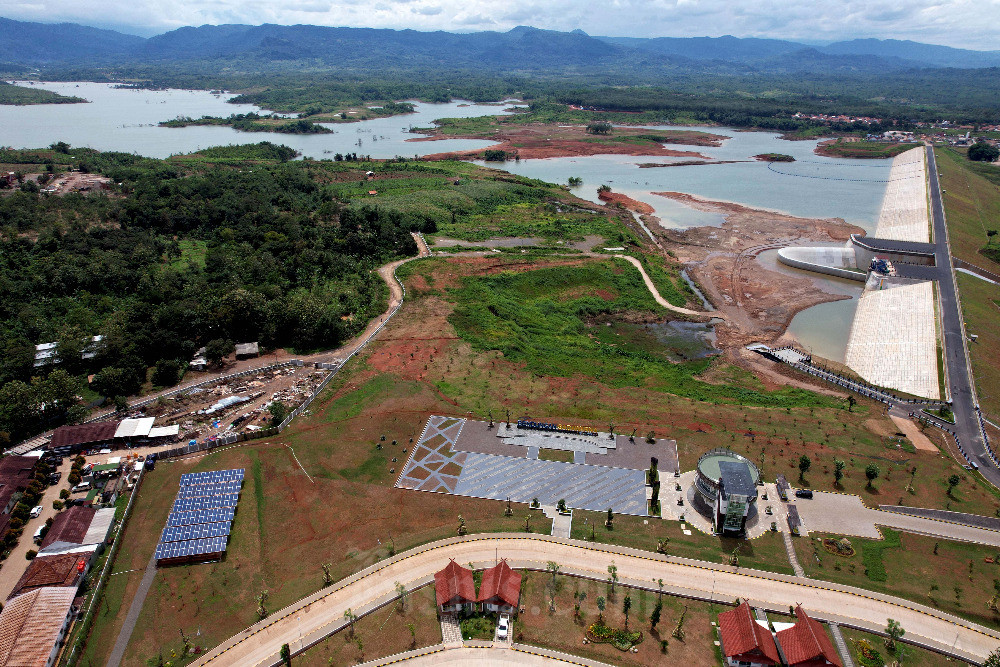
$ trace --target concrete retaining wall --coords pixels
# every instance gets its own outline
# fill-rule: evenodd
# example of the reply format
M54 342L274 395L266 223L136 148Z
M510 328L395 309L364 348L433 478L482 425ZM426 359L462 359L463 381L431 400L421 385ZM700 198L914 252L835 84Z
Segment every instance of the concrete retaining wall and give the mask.
M866 273L850 270L857 266L852 248L802 247L789 247L778 250L778 261L783 264L797 268L856 281L861 282L866 282Z
M900 263L931 266L935 266L935 258L933 253L879 250L865 243L864 238L857 235L852 235L852 243L858 265L868 267L874 257L883 257L896 264Z

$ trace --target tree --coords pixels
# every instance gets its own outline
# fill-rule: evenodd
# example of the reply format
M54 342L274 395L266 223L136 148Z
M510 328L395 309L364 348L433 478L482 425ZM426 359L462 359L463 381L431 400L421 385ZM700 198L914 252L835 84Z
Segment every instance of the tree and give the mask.
M886 632L887 636L884 641L886 649L891 653L896 653L896 642L905 635L905 631L901 626L899 622L893 619L889 618L887 622Z
M411 649L415 647L416 643L415 632L415 627L412 622L407 624L407 627L411 635Z
M257 596L258 606L257 613L260 621L267 617L268 613L266 606L266 602L268 598L269 594L269 590L264 590Z
M205 359L211 364L216 366L220 365L225 357L235 351L235 345L232 340L218 339L214 339L205 344Z
M611 123L604 121L600 121L591 123L586 126L586 132L592 134L607 135L611 133L612 127Z
M355 623L358 617L353 613L352 609L349 608L344 612L343 616L348 622L350 626L350 636L354 636Z
M609 192L612 190L611 189L610 185L605 184L601 184L597 189L597 191L599 195L603 193Z
M610 596L613 598L615 594L615 587L618 581L618 577L617 566L613 563L608 566L608 570L607 570L609 574L608 581L611 587L611 591Z
M286 666L291 666L291 657L289 644L285 643L286 644L282 644L280 651L280 658Z
M603 613L606 607L606 601L603 596L599 596L596 601L597 606L599 610L599 622L603 622Z
M396 592L399 597L399 610L401 613L405 613L405 602L407 591L406 586L397 581L395 584L395 588Z
M271 427L277 427L282 423L286 417L288 412L287 407L283 402L275 400L268 405L268 410L271 415Z
M998 230L994 229L988 229L986 232L988 239L988 244L992 244L993 242L994 237L998 234Z
M651 614L650 619L650 632L654 631L656 627L660 620L663 605L661 600L658 600Z
M1000 148L984 142L980 141L974 144L969 148L967 153L968 159L972 161L995 162L1000 156Z
M64 154L68 154L70 149L70 144L64 141L58 141L50 144L50 149L58 153Z
M554 561L548 561L546 565L546 570L552 573L552 581L551 583L554 588L555 585L557 571L560 569L560 565Z
M1000 647L992 651L983 663L983 667L1000 667Z
M154 386L171 387L177 384L180 378L182 362L175 359L164 359L157 362L154 368L151 380Z
M613 528L613 520L614 516L613 511L610 507L607 511L607 517L605 522L606 528L611 529Z
M803 454L800 458L798 463L798 467L800 471L799 479L804 481L804 476L809 470L811 466L811 459L807 455Z
M568 185L572 187L578 186L582 184L583 180L579 177L572 177L572 176L568 178Z
M623 602L623 613L625 617L625 626L626 632L628 629L628 623L629 615L632 604L631 595L625 595Z
M839 485L844 475L844 470L846 463L842 460L834 459L834 471L835 483Z
M960 476L956 474L952 474L948 479L948 486L947 495L952 496L953 489L960 483L961 479Z
M331 585L333 582L331 571L332 564L327 563L321 565L323 573L323 586L325 587Z
M125 397L138 394L145 376L139 374L135 368L111 367L103 369L95 375L90 384L91 388L101 395L108 398Z
M857 400L853 397L855 396L849 394L847 400L849 411L849 412L853 412L853 407L857 404Z
M871 488L874 481L879 477L880 473L880 469L878 465L874 463L870 463L872 464L868 464L865 470L865 474L867 479L867 488Z

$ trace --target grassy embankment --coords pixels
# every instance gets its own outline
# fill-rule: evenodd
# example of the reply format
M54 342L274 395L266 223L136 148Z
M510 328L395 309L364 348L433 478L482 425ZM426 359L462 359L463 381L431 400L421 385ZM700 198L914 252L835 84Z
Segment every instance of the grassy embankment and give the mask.
M62 95L51 91L31 87L15 85L0 81L0 105L14 105L18 106L44 104L84 103L88 101L79 97Z
M936 149L937 163L948 225L952 256L1000 275L1000 248L986 232L1000 228L1000 168L968 161L962 152L948 148ZM978 341L969 345L972 367L982 408L995 422L1000 416L1000 334L996 326L1000 305L1000 287L973 276L958 273L958 284L967 332L979 336Z
M796 550L801 564L809 577L855 586L899 596L954 614L995 629L1000 627L1000 614L987 606L1000 584L1000 562L997 548L950 541L881 528L885 541L848 537L856 552L854 556L846 557L829 553L816 538L837 537L819 533L795 539ZM955 493L961 495L961 486Z
M862 141L847 142L840 139L828 143L824 143L817 147L817 153L830 157L880 159L891 158L920 145L916 143L896 144Z
M896 661L908 667L941 667L957 662L938 653L901 642L897 644L895 655L891 654L884 645L884 637L842 626L841 630L855 663L864 666L860 655L861 641L865 641L880 657L874 659L876 664L892 664Z

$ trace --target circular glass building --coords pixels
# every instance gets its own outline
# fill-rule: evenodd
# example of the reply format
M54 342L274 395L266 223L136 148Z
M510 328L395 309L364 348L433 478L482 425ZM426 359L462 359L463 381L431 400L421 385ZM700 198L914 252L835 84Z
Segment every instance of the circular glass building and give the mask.
M743 456L725 448L717 448L706 453L700 458L697 465L696 486L699 494L709 507L714 505L719 489L722 475L720 467L721 463L727 462L745 465L748 473L753 484L756 485L759 481L760 474L758 469L750 460Z

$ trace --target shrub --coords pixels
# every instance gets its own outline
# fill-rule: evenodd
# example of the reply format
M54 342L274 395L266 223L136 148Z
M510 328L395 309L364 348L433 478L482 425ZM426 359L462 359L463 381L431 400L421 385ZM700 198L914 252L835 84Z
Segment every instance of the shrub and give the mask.
M54 500L52 505L54 509L58 511L63 509L65 503L61 500L55 499L57 500Z
M38 551L33 549L26 552L25 557L27 560L31 560L35 558L37 555Z
M68 489L62 489L59 493L59 498L65 500L65 499L69 498L70 493Z

